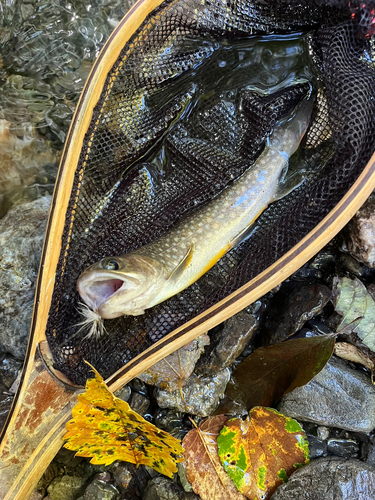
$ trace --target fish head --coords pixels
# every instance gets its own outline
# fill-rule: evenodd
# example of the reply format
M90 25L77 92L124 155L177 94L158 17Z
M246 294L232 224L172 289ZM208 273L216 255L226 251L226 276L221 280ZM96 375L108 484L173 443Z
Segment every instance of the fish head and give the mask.
M77 289L82 299L88 307L95 311L104 319L112 319L124 315L142 315L154 297L159 293L166 281L166 270L160 262L151 257L134 253L118 257L107 257L87 268L80 276L77 282Z

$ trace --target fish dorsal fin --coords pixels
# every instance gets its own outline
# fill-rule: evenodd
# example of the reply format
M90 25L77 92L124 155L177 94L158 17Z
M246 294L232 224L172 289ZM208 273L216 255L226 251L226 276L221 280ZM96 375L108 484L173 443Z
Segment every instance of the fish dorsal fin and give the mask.
M190 262L192 258L194 250L194 243L191 243L186 253L178 264L173 270L168 278L168 281L172 281L170 280L176 281L180 278L184 270L186 269Z

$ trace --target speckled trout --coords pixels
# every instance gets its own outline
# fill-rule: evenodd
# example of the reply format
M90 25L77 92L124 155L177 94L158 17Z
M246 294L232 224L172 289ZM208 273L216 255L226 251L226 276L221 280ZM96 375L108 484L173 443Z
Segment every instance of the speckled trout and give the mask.
M162 236L137 250L122 256L108 257L92 265L83 272L77 282L78 291L85 304L102 318L107 319L114 318L124 315L141 315L148 309L185 289L197 280L213 266L219 259L244 238L252 224L274 199L282 174L288 163L289 159L297 149L309 123L312 106L311 102L303 100L289 119L277 125L269 138L266 148L253 165L239 178L208 203L195 210Z

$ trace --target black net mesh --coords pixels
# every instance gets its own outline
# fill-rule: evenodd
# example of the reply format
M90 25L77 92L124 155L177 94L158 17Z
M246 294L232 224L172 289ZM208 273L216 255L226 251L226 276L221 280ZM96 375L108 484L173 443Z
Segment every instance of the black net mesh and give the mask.
M177 0L165 2L146 19L127 44L110 72L84 141L68 209L47 330L47 336L57 368L77 384L84 384L88 373L86 359L106 378L156 341L237 289L277 260L311 230L336 204L356 179L374 152L375 122L375 47L373 37L375 2L304 0L237 0L233 1ZM272 204L260 217L250 238L225 255L211 270L186 290L137 317L126 316L105 322L106 334L99 338L87 338L85 330L76 325L82 320L77 309L79 298L76 288L77 278L86 267L106 256L122 255L150 242L170 228L184 215L211 198L245 171L258 157L277 120L291 110L312 87L317 97L307 136L298 154L298 168L292 165L284 187L289 194Z

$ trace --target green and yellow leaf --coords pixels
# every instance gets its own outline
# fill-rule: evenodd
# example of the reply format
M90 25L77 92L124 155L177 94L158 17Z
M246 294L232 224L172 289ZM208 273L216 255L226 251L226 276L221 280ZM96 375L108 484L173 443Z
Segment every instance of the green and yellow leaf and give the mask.
M64 437L65 447L76 452L76 456L92 457L91 463L108 465L117 460L126 461L139 465L144 464L170 477L177 471L177 463L182 461L183 448L177 439L148 422L130 408L128 403L114 396L108 388L97 371L93 368L95 379L89 379L86 384L86 392L78 396L78 403L73 409L73 418L66 424L67 432Z
M226 422L217 439L218 447L218 453L224 468L234 482L240 492L252 500L265 500L271 497L277 487L288 480L289 476L298 468L308 463L309 459L308 441L303 430L298 422L270 408L260 407L255 407L250 412L246 420L238 419L232 419Z

